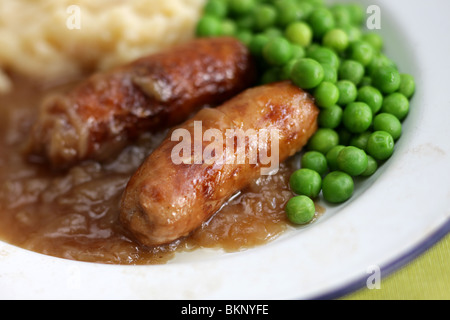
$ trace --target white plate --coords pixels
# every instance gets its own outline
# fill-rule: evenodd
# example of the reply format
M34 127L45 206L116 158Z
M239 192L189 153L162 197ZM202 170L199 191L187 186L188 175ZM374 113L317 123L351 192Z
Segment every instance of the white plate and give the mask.
M381 7L382 18L381 33L385 37L388 56L398 63L401 70L415 75L418 89L411 106L411 112L404 126L404 134L393 157L374 177L359 186L354 198L344 205L330 208L320 220L307 228L292 231L270 244L240 253L228 254L206 251L183 255L166 265L156 266L112 266L62 260L34 253L0 242L0 298L7 299L270 299L294 299L333 298L365 285L375 266L379 266L383 277L432 245L450 230L450 140L448 136L450 124L450 98L447 80L450 74L450 44L448 40L450 3L446 0L414 1L409 0L379 1L363 2Z

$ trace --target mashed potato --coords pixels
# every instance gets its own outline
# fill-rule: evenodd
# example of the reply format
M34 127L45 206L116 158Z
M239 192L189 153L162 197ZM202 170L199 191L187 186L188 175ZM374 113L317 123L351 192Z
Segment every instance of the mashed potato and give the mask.
M53 81L63 78L67 79L79 76L86 72L107 69L188 39L193 37L196 23L206 0L32 0L0 0L0 90L6 91L12 86L7 76L7 72L16 72L45 81Z

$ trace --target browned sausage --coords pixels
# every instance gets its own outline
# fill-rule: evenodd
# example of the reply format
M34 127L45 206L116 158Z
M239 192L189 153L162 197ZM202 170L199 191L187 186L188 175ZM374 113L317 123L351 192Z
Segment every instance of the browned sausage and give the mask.
M279 163L300 151L317 129L318 110L310 96L290 82L280 82L247 90L215 109L203 109L193 118L187 121L171 133L162 143L146 160L130 180L122 197L120 220L130 230L141 243L150 246L168 243L187 235L212 216L233 195L261 175L262 169L269 166L260 155L273 155L278 151ZM258 140L258 156L256 162L250 162L256 145L249 135L245 134L245 162L237 161L218 161L221 157L215 157L221 152L205 152L215 139L200 138L203 155L200 159L199 164L195 164L200 154L195 152L195 141L199 141L195 131L202 124L202 132L206 133L208 129L215 129L225 134L220 147L224 150L231 150L237 156L239 144L235 138L235 145L226 144L226 132L236 132L240 129L246 132L261 132L265 129L271 132L278 132L278 149L272 145L272 139ZM184 140L177 138L180 129L191 134L193 147L190 153L179 152L183 159L181 163L172 156L177 155ZM206 161L213 158L217 161Z
M152 132L174 126L184 121L194 112L206 105L217 105L252 85L256 77L256 71L250 55L245 46L235 39L225 37L219 38L197 39L169 50L142 58L127 65L108 72L95 74L69 92L50 97L43 105L37 122L32 131L28 145L29 153L35 156L41 156L56 167L66 167L83 160L90 159L103 160L118 151L128 141L147 131Z

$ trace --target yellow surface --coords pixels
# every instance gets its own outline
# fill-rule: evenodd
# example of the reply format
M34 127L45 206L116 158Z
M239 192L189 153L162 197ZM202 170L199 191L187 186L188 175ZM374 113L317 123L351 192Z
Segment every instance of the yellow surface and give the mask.
M342 298L342 300L450 300L450 233L446 237L433 247L401 269L382 280L380 289L369 289L365 288Z

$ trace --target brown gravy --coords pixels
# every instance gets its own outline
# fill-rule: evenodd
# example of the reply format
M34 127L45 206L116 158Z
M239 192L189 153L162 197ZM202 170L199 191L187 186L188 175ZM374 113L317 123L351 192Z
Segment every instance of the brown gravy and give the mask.
M118 221L120 198L128 180L140 164L164 137L164 133L144 136L108 163L85 162L63 173L53 172L44 166L31 164L24 159L21 153L21 147L37 114L39 101L50 89L43 89L24 79L16 78L14 91L6 96L0 96L0 239L17 246L33 251L62 258L89 262L115 264L157 264L164 263L171 259L177 251L187 251L199 248L219 248L233 252L263 244L277 237L290 226L284 213L284 206L292 195L288 185L289 177L299 162L294 158L282 165L278 174L261 178L233 198L211 219L187 238L181 239L169 245L152 248L142 246L131 237Z

